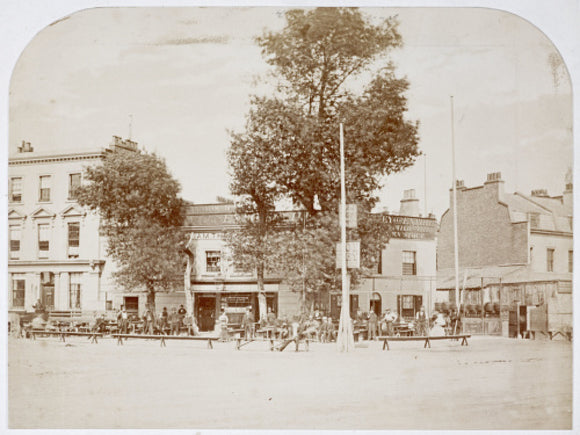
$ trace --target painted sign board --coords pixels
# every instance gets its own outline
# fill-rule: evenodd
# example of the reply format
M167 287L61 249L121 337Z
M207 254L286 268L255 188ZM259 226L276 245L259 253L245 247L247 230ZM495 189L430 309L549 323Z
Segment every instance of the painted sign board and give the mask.
M346 256L347 268L360 268L360 241L350 241L346 243ZM342 266L342 252L341 243L336 243L336 268L340 269Z
M382 217L383 222L389 225L391 238L400 239L435 239L437 228L437 220L430 218L424 218L407 216L403 216L383 214Z

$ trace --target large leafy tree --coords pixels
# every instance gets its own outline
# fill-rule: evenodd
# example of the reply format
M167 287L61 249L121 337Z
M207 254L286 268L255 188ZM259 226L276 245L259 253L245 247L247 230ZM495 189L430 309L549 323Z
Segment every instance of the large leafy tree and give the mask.
M101 229L107 238L108 253L117 265L114 276L118 284L129 290L146 291L148 304L154 309L156 292L169 290L175 287L176 280L183 272L183 235L181 230L184 214L183 202L178 196L180 185L170 174L164 161L156 155L141 151L116 150L108 153L101 165L87 168L84 175L87 184L79 188L77 195L80 204L98 212L101 217Z
M405 119L407 81L396 76L394 67L388 60L389 51L402 45L395 18L389 18L379 23L373 23L356 8L319 8L311 10L289 10L286 14L286 25L280 32L267 32L256 39L265 59L272 67L277 86L274 95L266 97L253 97L244 133L233 134L229 157L233 182L232 194L249 196L257 209L267 203L266 213L272 211L276 199L286 197L309 214L305 223L282 237L281 249L285 250L283 270L291 271L288 279L296 290L305 287L312 294L334 287L336 280L335 257L335 242L339 239L337 214L340 196L338 125L343 122L345 131L346 177L348 201L359 204L359 227L351 232L350 236L361 240L362 269L353 273L354 283L361 274L376 266L379 253L388 240L388 229L369 214L377 200L376 193L384 176L411 166L418 153L418 124ZM266 220L262 220L265 233L272 228Z

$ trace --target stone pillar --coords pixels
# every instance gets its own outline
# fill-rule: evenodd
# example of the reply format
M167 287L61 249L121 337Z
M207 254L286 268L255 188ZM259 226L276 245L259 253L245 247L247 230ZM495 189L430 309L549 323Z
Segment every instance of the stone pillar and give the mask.
M59 281L60 281L59 289L58 293L59 293L58 299L59 301L58 310L70 310L70 283L69 272L61 272Z
M84 312L97 310L101 311L105 309L104 304L101 308L99 298L99 282L100 280L98 268L97 270L88 272L83 274L81 288L81 307Z
M32 307L37 301L39 298L40 300L41 292L41 273L39 272L34 272L34 277L32 281L32 292L31 292L33 296L31 306L31 310L33 310Z
M61 292L60 285L60 273L56 272L54 274L54 296L53 294L54 302L54 310L58 311L62 309L61 306L61 298L62 300L60 293Z

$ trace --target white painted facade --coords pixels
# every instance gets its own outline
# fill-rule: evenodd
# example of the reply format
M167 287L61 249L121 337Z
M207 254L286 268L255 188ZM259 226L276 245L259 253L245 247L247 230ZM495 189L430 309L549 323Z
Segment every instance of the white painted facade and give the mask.
M29 144L23 144L18 153L9 157L9 179L8 218L9 224L8 281L7 287L8 307L11 312L29 312L34 310L33 305L40 299L47 308L54 311L104 311L107 307L106 301L111 299L114 286L110 274L111 265L106 261L106 242L99 232L99 218L97 214L88 212L75 201L71 185L79 180L85 166L99 164L105 154L103 149L87 152L76 152L48 155L32 151Z

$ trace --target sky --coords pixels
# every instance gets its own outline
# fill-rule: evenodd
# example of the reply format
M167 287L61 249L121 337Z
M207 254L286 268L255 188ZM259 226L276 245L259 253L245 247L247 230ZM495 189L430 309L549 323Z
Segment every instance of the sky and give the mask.
M113 135L128 137L165 158L172 174L181 182L183 198L198 203L214 202L217 196L228 196L228 170L225 157L230 131L241 131L251 94L270 91L264 77L268 69L253 38L265 30L279 30L284 26L283 7L219 8L143 8L91 8L65 17L38 32L19 57L10 81L8 150L12 154L23 140L30 142L40 154L108 146ZM487 173L501 171L507 191L529 193L532 189L545 188L553 195L562 194L566 172L573 162L572 93L569 76L558 50L542 32L522 18L506 12L482 8L362 8L364 14L374 19L398 14L404 46L379 59L379 63L393 61L398 75L409 80L407 120L419 120L420 148L424 154L413 167L385 179L378 206L396 212L404 189L415 189L422 212L432 212L439 218L449 205L452 152L451 99L452 95L457 176L469 187L483 184Z

